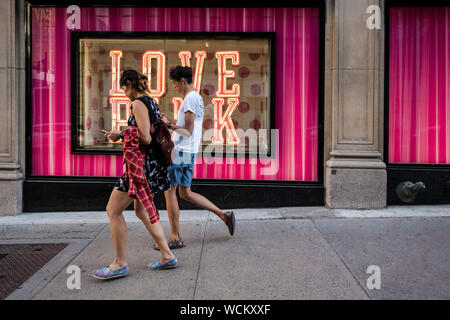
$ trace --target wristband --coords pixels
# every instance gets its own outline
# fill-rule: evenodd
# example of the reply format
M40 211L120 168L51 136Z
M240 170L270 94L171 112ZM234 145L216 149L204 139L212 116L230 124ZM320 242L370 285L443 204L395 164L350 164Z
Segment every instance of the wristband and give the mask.
M124 139L124 133L122 130L119 135L121 139Z
M170 130L171 128L171 123L169 121L167 125Z

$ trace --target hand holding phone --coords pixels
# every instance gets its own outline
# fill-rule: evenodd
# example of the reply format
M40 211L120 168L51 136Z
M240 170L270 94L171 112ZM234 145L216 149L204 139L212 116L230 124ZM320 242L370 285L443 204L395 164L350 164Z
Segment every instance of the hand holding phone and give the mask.
M120 140L121 139L120 135L120 131L111 131L113 130L104 132L106 136L106 138L114 142L116 142Z

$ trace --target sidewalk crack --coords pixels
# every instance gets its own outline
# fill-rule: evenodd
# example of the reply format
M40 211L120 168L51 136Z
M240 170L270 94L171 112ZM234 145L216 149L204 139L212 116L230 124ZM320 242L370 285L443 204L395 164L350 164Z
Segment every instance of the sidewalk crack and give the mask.
M312 218L311 220L316 228L325 240L331 247L341 261L350 273L355 280L357 284L361 287L363 291L371 301L372 300L374 299L372 298L364 287L356 277L353 273L350 268L341 256L338 251L329 240L325 235L320 228Z
M205 226L203 232L201 249L200 253L199 262L197 270L194 288L193 294L191 299L194 301L197 288L198 281L201 265L203 253L205 238L207 226L209 220L210 214L209 210L206 219Z

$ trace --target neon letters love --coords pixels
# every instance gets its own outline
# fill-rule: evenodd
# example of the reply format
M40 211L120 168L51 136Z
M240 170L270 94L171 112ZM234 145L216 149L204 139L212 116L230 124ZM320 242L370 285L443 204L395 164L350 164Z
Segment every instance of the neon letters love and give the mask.
M215 96L211 101L214 108L214 134L211 139L211 143L216 144L224 144L223 130L226 129L228 134L227 144L239 144L240 140L237 134L231 118L234 111L239 104L240 92L240 84L234 82L231 86L231 89L227 89L227 80L235 77L235 71L226 69L227 60L231 60L231 65L236 66L240 64L240 51L216 51L215 56L218 66L218 75L217 90ZM127 118L130 114L131 101L126 96L119 84L119 77L121 69L120 64L121 58L124 53L120 50L111 50L110 55L112 62L112 71L110 95L109 99L112 109L111 130L119 130L121 126L127 126L127 120L120 117L120 106L126 104ZM149 80L150 95L159 103L159 99L165 95L166 91L166 57L163 51L146 51L142 57L142 72L146 75ZM206 56L206 51L195 51L196 64L193 82L195 90L200 92L204 64ZM190 62L192 55L192 51L179 51L178 55L182 66L191 66ZM172 97L171 102L174 107L174 118L177 119L179 109L183 100L181 97ZM151 82L153 72L156 73L156 83ZM156 60L156 70L152 70L152 60ZM224 114L223 109L226 98L228 106Z

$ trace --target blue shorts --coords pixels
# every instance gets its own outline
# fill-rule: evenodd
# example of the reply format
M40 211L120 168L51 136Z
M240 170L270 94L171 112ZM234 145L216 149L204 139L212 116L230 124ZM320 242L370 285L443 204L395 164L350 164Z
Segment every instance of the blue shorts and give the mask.
M193 170L194 162L196 154L194 153L188 153L180 151L176 151L176 157L172 160L172 165L168 167L168 174L171 186L176 186L180 185L184 187L190 187L192 182Z

